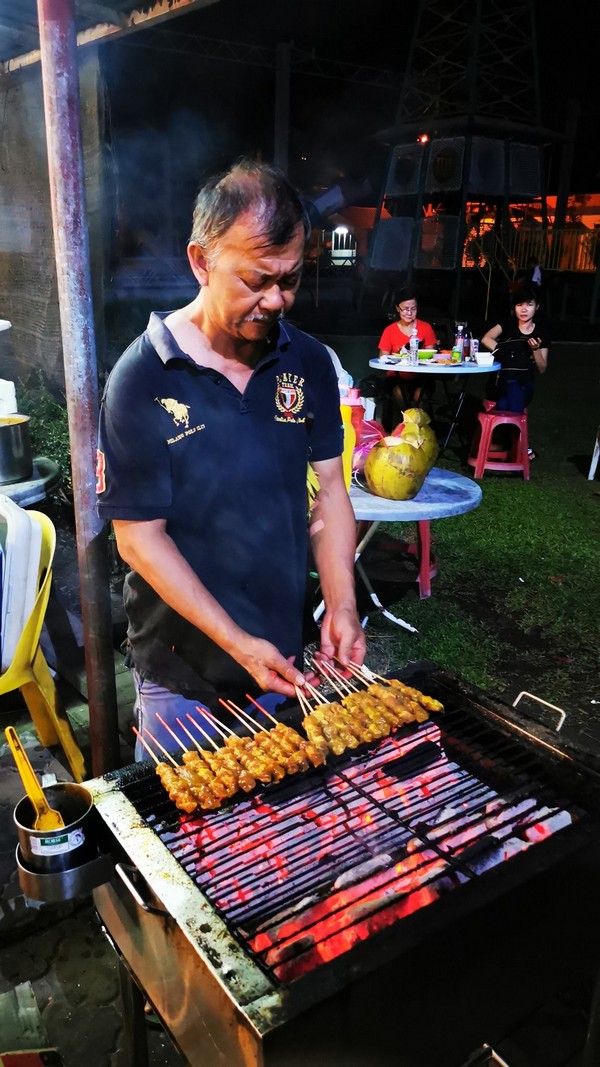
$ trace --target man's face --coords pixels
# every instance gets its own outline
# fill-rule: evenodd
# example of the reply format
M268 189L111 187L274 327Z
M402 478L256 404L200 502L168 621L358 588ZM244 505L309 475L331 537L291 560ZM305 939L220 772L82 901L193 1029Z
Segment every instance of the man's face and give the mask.
M264 340L280 316L291 309L300 283L304 252L305 236L301 223L288 244L277 247L266 245L260 225L251 214L246 214L236 221L224 235L211 268L207 270L198 246L190 246L190 257L194 271L203 288L203 308L211 328L240 341L259 342Z

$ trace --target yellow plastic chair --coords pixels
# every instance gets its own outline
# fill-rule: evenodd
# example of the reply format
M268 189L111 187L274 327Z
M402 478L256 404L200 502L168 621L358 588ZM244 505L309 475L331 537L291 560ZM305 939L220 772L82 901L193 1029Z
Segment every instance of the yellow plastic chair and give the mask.
M56 686L40 646L40 636L51 589L52 567L56 543L56 532L53 523L45 514L35 511L27 511L42 527L42 537L38 578L38 591L33 608L20 636L13 659L7 670L0 675L0 695L19 689L25 701L41 743L45 747L61 744L76 782L83 781L85 774L84 758L76 742L72 727L62 706Z

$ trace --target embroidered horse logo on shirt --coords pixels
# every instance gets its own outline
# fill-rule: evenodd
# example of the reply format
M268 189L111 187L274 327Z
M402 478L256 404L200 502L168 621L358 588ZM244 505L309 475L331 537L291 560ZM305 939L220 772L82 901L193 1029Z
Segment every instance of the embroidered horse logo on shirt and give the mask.
M189 416L190 406L181 403L171 398L155 398L159 405L173 417L174 425L179 426L183 425L187 430L189 427Z

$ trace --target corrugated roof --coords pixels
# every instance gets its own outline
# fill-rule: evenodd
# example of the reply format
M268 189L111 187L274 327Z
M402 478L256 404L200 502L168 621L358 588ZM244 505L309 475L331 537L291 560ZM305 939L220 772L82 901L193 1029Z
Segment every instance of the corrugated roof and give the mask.
M144 25L185 13L219 2L218 0L142 0L75 0L74 4L76 29L80 43L131 31ZM36 60L39 47L39 34L37 0L0 0L0 70L5 73Z

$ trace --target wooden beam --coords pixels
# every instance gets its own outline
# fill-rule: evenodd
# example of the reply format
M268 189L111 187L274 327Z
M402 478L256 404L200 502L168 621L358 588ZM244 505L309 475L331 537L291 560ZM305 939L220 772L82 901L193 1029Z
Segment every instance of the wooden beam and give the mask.
M114 38L154 25L178 15L187 14L219 2L221 0L158 0L149 11L136 10L126 15L120 15L111 7L95 4L92 0L89 4L85 1L77 7L85 15L85 8L96 9L101 6L108 18L118 18L119 25L112 22L102 22L79 32L77 36L77 46L83 46ZM40 50L38 48L29 52L14 56L0 65L0 74L8 74L15 70L32 65L40 61Z

